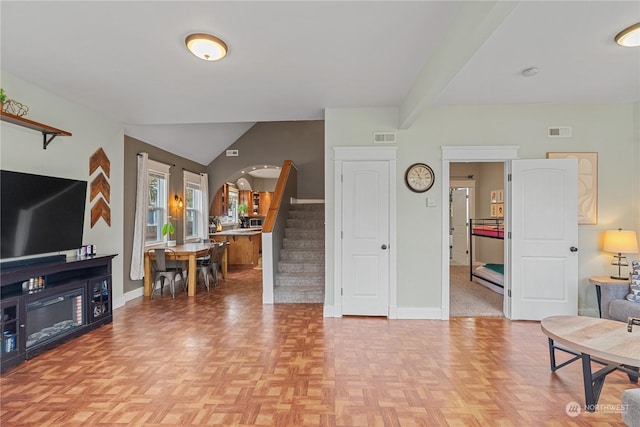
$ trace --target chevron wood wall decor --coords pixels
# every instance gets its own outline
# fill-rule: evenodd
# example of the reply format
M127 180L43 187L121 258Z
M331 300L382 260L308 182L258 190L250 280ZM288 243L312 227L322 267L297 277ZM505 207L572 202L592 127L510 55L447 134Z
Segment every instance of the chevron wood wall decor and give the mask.
M92 175L99 167L103 170L107 177L110 177L110 161L108 157L102 148L99 148L90 158L89 166L90 170L89 174Z
M110 209L109 205L105 202L103 198L99 198L98 200L91 209L91 227L93 228L97 222L101 217L109 226L111 225L110 218Z
M92 202L94 198L99 195L102 195L106 201L106 202L110 202L110 185L107 179L103 173L99 173L91 182L90 189L90 199Z
M107 225L111 226L110 215L110 186L108 178L110 177L110 160L102 148L98 148L90 158L89 165L90 175L94 174L100 167L104 173L100 172L92 180L90 186L90 201L93 201L97 196L101 196L91 208L91 228L93 228L100 218L103 218Z

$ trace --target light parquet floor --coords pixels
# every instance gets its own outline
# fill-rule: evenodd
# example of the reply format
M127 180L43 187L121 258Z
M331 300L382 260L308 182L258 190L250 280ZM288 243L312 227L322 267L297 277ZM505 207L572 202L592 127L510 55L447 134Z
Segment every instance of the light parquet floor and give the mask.
M569 402L585 403L580 364L572 364L553 374L549 370L547 341L537 322L512 322L503 318L454 318L448 322L352 317L322 318L322 304L261 305L261 270L244 270L232 273L220 287L208 293L200 285L196 298L190 299L181 291L173 301L167 294L153 299L139 298L114 311L113 323L62 345L3 374L0 383L0 426L170 426L174 425L259 426L621 426L620 397L624 389L635 387L622 373L612 373L606 380L597 412L566 415Z

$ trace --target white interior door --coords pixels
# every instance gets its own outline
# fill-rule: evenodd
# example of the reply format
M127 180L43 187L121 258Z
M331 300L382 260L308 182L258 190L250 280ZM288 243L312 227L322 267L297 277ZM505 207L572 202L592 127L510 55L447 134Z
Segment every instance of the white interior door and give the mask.
M341 281L342 285L342 314L351 315L389 316L389 252L396 249L389 246L389 161L345 161L342 165L342 252L343 256Z
M578 256L577 251L578 245L577 206L578 180L576 159L532 159L532 160L511 160L510 208L507 212L509 219L511 238L509 242L511 262L505 262L505 274L510 274L511 308L510 318L515 319L538 320L551 315L576 315L578 308Z
M452 258L455 263L461 265L468 265L469 261L468 238L469 214L469 188L454 188L452 191L452 218L451 222L452 234Z

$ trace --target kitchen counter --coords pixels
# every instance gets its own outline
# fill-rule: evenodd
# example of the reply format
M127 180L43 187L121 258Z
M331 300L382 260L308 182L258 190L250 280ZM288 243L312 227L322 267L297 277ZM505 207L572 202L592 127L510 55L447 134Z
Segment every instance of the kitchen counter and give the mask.
M210 238L214 238L217 236L239 236L246 235L250 236L254 235L261 234L263 228L237 228L235 229L231 229L213 233L210 234Z
M261 238L262 228L237 228L209 234L211 239L217 241L226 241L230 244L227 247L227 261L229 265L258 266L261 249Z

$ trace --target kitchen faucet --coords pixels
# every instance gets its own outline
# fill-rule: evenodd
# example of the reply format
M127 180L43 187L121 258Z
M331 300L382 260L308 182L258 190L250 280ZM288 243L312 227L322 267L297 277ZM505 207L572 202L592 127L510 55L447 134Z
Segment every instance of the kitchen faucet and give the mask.
M633 325L637 325L640 326L640 318L633 317L629 317L628 320L628 324L627 328L628 332L632 332L632 327Z

